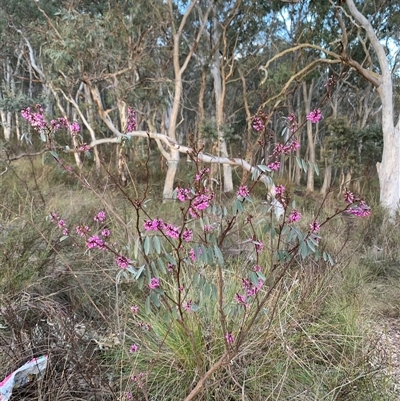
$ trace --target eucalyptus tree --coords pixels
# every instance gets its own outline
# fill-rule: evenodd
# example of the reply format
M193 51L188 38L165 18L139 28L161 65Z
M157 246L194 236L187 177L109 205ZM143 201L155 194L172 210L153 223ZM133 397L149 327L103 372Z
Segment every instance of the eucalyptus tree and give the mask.
M395 67L390 61L397 62L397 58L390 54L398 51L392 49L398 49L398 36L389 34L396 31L400 6L394 2L377 1L365 3L352 0L348 0L344 3L330 0L329 19L320 2L309 1L314 7L314 15L329 21L337 20L338 34L336 41L316 44L306 40L276 55L274 61L288 52L298 51L305 49L314 49L324 56L316 60L312 64L319 63L340 64L343 68L352 69L373 85L379 95L382 106L382 127L384 142L382 162L377 164L380 187L380 199L383 206L387 207L392 216L397 209L400 198L400 119L394 109L393 96L393 79L392 72ZM270 60L266 63L265 68L269 68ZM360 51L363 58L360 63Z

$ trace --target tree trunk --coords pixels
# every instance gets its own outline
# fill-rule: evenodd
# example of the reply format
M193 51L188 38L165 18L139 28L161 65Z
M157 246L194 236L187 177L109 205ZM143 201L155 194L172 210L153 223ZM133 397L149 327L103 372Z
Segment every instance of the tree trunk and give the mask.
M392 74L383 45L379 40L370 22L364 15L359 12L354 3L354 0L347 0L346 3L351 15L353 16L359 25L364 28L367 36L377 56L381 73L380 75L364 68L352 60L346 60L348 64L355 68L357 72L372 83L376 87L382 103L382 115L383 149L382 162L377 164L377 168L380 186L380 201L383 206L387 208L392 218L399 207L400 193L400 117L395 127L394 120L393 89Z
M313 135L312 122L307 120L306 126L307 130L308 148L308 160L312 165L308 165L307 176L307 181L306 192L310 193L314 191L314 169L313 164L315 164L315 143ZM307 86L306 82L303 82L303 95L305 106L305 111L307 116L311 111L311 103L313 91L314 83L313 79L310 84L309 90L307 92Z
M213 55L213 62L211 66L211 72L214 82L215 105L216 111L216 119L218 138L218 144L217 153L218 157L229 157L223 130L224 124L224 108L226 89L226 81L225 77L222 77L221 69L224 68L221 64L221 56L217 45L220 41L219 25L215 16L213 22L214 29L213 44L215 47L215 51ZM223 181L224 179L223 188L224 192L233 192L232 170L231 166L223 164Z

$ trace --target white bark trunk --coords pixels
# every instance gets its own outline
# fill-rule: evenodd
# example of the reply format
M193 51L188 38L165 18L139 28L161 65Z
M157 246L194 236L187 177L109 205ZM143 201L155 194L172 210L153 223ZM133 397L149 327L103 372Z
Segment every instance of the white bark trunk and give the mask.
M377 164L380 187L380 200L382 205L387 208L392 218L399 207L400 191L400 150L399 146L400 134L400 127L394 125L393 90L392 76L391 71L384 48L377 36L371 24L366 17L359 12L355 5L353 0L347 0L346 2L351 14L360 25L364 28L378 59L381 75L375 73L365 69L355 63L351 64L356 70L376 87L382 103L382 115L383 149L382 162Z
M213 62L211 68L211 72L214 82L215 105L216 111L216 118L218 138L218 143L217 156L228 157L228 154L226 142L224 135L223 128L225 122L224 115L225 89L226 83L223 79L221 71L222 66L221 63L221 56L217 45L220 41L219 25L215 16L213 22L214 27L213 44L215 47L215 51L213 55ZM230 165L223 164L223 188L224 192L232 192L233 190L232 169Z
M306 126L307 130L308 148L308 161L313 164L315 164L315 146L313 134L313 130L311 121L307 121ZM303 95L305 106L305 111L307 116L311 111L311 103L313 91L314 81L313 79L310 84L309 90L307 92L307 86L306 82L303 82ZM310 193L314 191L314 167L309 165L307 172L307 184L306 191Z

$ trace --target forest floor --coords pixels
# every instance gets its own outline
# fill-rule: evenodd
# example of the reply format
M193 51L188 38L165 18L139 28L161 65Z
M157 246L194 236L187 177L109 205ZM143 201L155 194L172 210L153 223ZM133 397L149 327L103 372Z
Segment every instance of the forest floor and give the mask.
M400 318L385 317L382 322L380 330L382 333L381 339L383 348L387 350L388 358L388 373L392 375L394 380L395 388L395 392L400 394Z

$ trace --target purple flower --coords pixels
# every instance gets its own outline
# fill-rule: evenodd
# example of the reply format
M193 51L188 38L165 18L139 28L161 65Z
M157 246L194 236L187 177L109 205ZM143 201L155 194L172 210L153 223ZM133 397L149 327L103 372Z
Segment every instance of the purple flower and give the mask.
M244 185L240 186L237 192L237 196L242 196L240 197L246 198L250 193L248 188L247 185Z
M106 238L110 236L110 230L108 229L104 229L101 231L101 235Z
M194 249L192 249L194 248L190 249L189 253L189 257L193 263L196 259L196 257ZM198 252L199 255L203 254L202 253L202 251L199 247Z
M106 213L104 211L100 211L94 218L94 221L101 222L105 220L106 218Z
M344 194L344 199L347 204L352 204L354 202L355 198L354 194L351 192L346 188L346 190Z
M235 338L233 334L231 333L227 333L225 336L226 342L229 344L233 344L235 340Z
M82 238L83 237L88 233L90 232L90 228L87 226L80 225L76 227L76 231L78 235L79 234Z
M139 347L137 344L133 344L132 346L131 344L130 351L132 353L134 353L138 351Z
M258 132L266 128L261 118L259 117L255 117L253 120L252 126L254 130Z
M293 223L299 221L301 218L301 213L300 213L295 209L294 209L290 212L289 219L289 223Z
M97 235L95 235L91 237L86 241L86 245L88 249L97 248L98 248L102 249L104 246L103 240L98 237L100 236Z
M136 116L136 112L133 108L129 107L128 107L127 126L126 130L127 132L131 132L136 130L136 123L137 125Z
M284 193L286 189L285 188L283 185L279 185L275 187L275 194L279 196L282 196Z
M260 253L262 251L263 247L263 243L260 241L256 240L252 240L254 246L257 253Z
M73 136L77 135L80 131L80 127L78 123L76 122L74 122L70 124L69 128Z
M311 233L315 233L319 231L320 227L320 224L316 221L314 221L309 225Z
M182 308L187 311L191 311L192 305L193 304L192 300L188 300L190 301L187 301L182 304Z
M164 228L165 230L165 235L169 236L170 237L175 239L179 238L179 228L174 226L171 224L166 224Z
M150 289L154 289L158 287L159 287L159 279L155 278L151 278L151 280L149 286Z
M366 217L370 215L371 213L371 209L367 204L366 206L365 201L359 201L361 202L357 205L355 205L353 204L351 208L348 209L348 212L352 214L357 217Z
M287 148L292 152L295 151L300 148L300 144L297 140L293 140L288 146L287 144Z
M130 308L133 314L134 312L134 314L138 313L139 309L140 308L136 305L135 305Z
M185 242L190 242L192 240L193 236L193 231L190 229L185 229L183 233L182 232L182 237Z
M236 293L234 297L235 301L242 305L244 305L247 309L248 305L246 301L246 297L247 296Z
M280 167L280 163L279 161L275 161L275 162L270 163L266 166L269 168L273 171L278 171Z
M43 107L42 109L41 105L38 104L35 106L37 111L36 112L32 112L30 108L31 107L28 107L20 112L23 118L27 120L30 125L35 129L40 131L46 128L47 126L47 122L44 116Z
M77 149L81 152L89 152L90 150L90 146L86 143L84 143Z
M261 266L257 265L256 264L253 268L254 271L257 272L261 272Z
M313 123L318 123L322 117L322 115L320 109L315 109L309 113L305 118Z
M200 181L204 175L210 172L210 169L208 168L203 168L205 169L201 169L198 173L197 175L196 173L195 179L196 181Z
M132 262L131 260L123 256L119 256L116 258L116 262L119 267L123 269L126 269Z
M190 198L190 191L189 189L181 188L177 187L179 188L176 188L177 194L176 196L179 201L180 199L181 203Z

